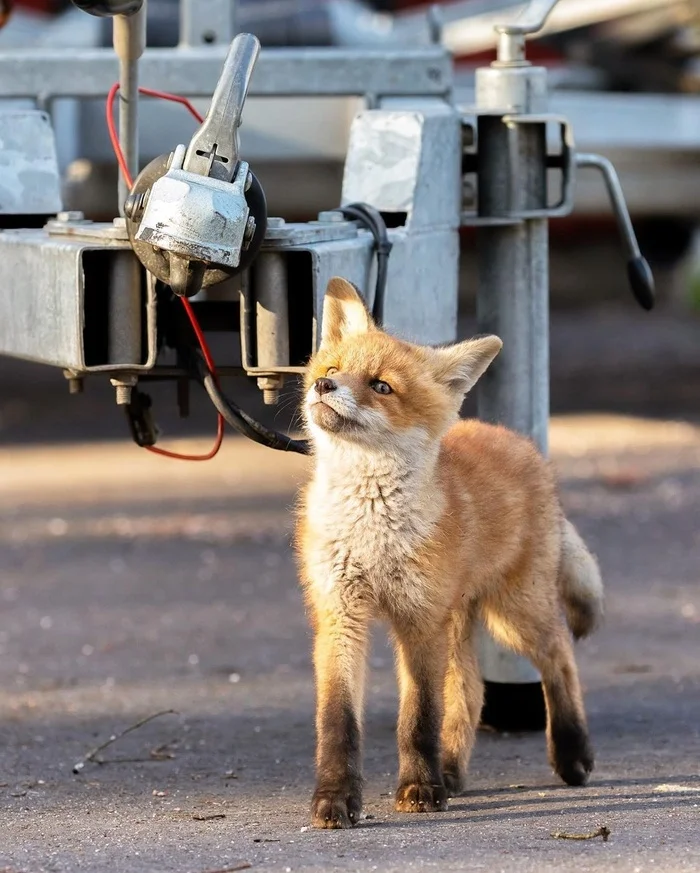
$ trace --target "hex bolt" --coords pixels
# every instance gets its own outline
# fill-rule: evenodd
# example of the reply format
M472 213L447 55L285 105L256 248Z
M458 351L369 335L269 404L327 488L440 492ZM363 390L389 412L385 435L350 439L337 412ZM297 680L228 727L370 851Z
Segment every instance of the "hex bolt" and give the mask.
M285 226L286 223L284 218L271 216L267 218L267 225L268 229L280 228Z
M63 374L68 382L69 394L73 395L82 394L84 387L84 381L82 376L78 372L71 370L64 370Z
M127 405L131 402L132 386L123 384L115 385L116 389L116 401L117 405Z
M428 8L426 15L426 20L430 42L434 45L438 45L442 42L443 27L444 23L441 8L435 3Z
M250 215L247 220L244 236L244 243L247 248L254 236L256 228L256 222L254 217Z
M124 203L124 212L127 217L131 219L144 208L146 201L148 192L142 192L138 193L132 193L128 195Z
M279 400L280 389L283 383L283 376L272 375L272 376L258 377L257 384L263 395L263 401L265 405L276 405Z
M115 397L117 405L122 406L130 404L133 389L136 385L138 377L126 374L118 378L113 378L109 380L115 389Z

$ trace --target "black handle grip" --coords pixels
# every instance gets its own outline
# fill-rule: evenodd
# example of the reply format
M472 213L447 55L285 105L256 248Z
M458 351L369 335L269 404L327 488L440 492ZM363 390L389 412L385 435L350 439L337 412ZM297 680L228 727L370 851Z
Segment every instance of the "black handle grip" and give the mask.
M80 9L93 15L101 17L112 17L118 15L124 15L129 16L138 12L141 8L143 4L143 0L72 0L73 4Z
M655 290L653 274L649 265L645 258L640 255L628 261L627 266L628 278L633 295L641 307L648 311L654 307L655 301Z

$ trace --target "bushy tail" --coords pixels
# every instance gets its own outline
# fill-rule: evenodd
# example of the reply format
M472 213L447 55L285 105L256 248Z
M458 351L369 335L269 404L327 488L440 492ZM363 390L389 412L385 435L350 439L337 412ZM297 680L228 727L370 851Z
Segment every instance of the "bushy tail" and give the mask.
M561 560L558 581L564 604L567 622L576 640L586 636L594 631L602 619L604 610L604 594L603 585L597 561L588 549L574 526L567 519L562 518L562 541Z

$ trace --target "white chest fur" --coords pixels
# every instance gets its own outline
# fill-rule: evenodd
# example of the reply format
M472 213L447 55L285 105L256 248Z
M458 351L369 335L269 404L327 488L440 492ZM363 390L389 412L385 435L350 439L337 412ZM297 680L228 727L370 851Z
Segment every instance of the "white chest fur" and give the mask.
M416 561L417 552L433 534L442 510L442 498L424 454L417 465L416 459L379 454L357 449L338 448L320 454L307 498L307 515L314 534L309 557L312 580L318 595L325 597L345 596L350 590L372 601L382 609L410 608L424 598L425 581Z

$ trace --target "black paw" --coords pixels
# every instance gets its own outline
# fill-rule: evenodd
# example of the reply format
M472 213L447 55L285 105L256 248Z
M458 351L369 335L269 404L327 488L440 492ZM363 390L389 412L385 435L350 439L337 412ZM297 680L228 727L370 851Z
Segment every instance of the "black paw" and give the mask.
M312 820L312 825L317 828L330 829L340 829L351 828L359 821L362 807L361 790L353 788L328 788L318 787L314 793L311 806Z
M594 767L594 757L586 729L582 725L572 724L552 730L552 734L550 746L550 760L554 770L567 785L576 786L585 785Z
M447 793L443 784L437 785L426 783L414 782L402 785L396 790L395 807L397 811L408 813L421 813L447 810Z
M447 795L447 797L458 797L465 789L465 784L463 779L457 771L446 769L443 773L443 780Z

